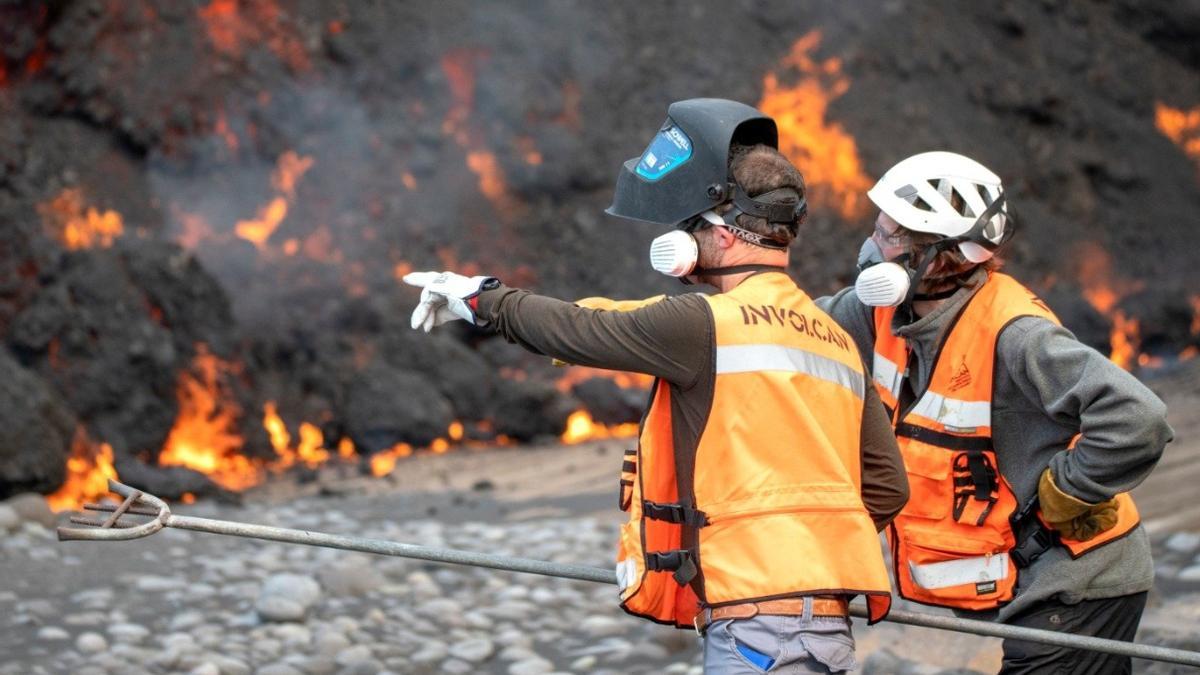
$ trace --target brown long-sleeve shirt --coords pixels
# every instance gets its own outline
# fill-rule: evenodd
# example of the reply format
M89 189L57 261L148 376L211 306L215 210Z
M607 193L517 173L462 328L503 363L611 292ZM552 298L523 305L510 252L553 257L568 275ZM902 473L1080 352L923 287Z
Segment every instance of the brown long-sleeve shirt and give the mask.
M579 365L649 374L670 383L675 447L695 447L704 428L713 397L715 378L714 330L711 309L700 293L671 297L632 311L622 312L592 309L503 286L480 294L476 314L507 339L531 351ZM868 374L861 435L862 499L877 529L882 529L902 509L908 498L908 482L891 426ZM752 411L754 401L746 402Z

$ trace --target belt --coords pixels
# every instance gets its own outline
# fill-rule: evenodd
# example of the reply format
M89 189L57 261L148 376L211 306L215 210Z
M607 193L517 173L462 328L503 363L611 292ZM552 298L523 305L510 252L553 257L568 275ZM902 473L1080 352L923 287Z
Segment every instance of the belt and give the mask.
M697 632L702 635L708 626L713 622L726 619L745 619L760 615L803 616L805 598L788 598L782 599L743 603L703 609L695 616L694 623ZM844 618L848 616L848 599L843 596L812 596L812 616Z

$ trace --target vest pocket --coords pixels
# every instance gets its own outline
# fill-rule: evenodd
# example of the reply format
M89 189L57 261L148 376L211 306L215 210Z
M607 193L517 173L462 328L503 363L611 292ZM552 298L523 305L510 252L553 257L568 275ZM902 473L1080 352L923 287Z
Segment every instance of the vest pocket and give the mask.
M1008 553L1008 546L1002 538L984 527L967 536L960 530L951 536L940 532L908 527L899 532L898 550L900 563L897 570L905 596L917 601L935 604L946 604L966 609L984 609L997 606L1011 599L1017 576L1017 570Z
M912 442L903 452L903 457L910 484L910 499L904 510L904 515L915 517L938 520L947 519L951 516L953 503L955 498L953 483L950 479L954 454L944 449Z

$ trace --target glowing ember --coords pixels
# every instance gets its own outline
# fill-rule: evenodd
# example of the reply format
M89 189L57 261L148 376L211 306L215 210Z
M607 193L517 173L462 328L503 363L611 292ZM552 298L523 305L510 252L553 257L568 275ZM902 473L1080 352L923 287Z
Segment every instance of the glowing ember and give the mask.
M301 156L290 150L283 153L277 161L277 168L272 179L274 187L289 198L293 198L295 194L295 187L300 178L310 169L314 162L313 158L306 156Z
M117 480L118 476L113 465L113 450L108 443L101 444L97 447L90 443L82 430L78 430L72 444L72 453L67 462L67 478L59 489L46 497L49 507L56 512L81 508L85 502L98 500L109 493L108 484L109 479Z
M1155 120L1157 129L1183 150L1187 156L1196 162L1200 164L1200 105L1189 111L1174 108L1157 102Z
M338 442L337 453L339 458L345 460L351 459L357 454L353 442L348 437L344 437Z
M265 207L260 210L257 219L239 221L234 228L238 236L253 243L261 249L265 246L267 240L284 219L288 211L288 201L282 197L276 197Z
M237 236L253 243L260 249L264 249L270 237L287 216L290 202L294 199L296 186L298 182L313 164L314 160L310 157L301 156L292 151L287 151L278 158L276 170L272 173L272 184L279 194L260 210L256 219L239 221L234 228Z
M454 420L449 427L447 432L450 439L451 440L456 442L462 440L464 433L464 427L462 423Z
M48 232L70 250L98 247L109 247L124 230L123 222L119 213L109 210L101 211L93 207L86 207L82 191L78 188L69 188L64 190L54 199L39 205L39 211Z
M241 490L257 484L261 479L261 470L246 457L239 453L243 440L236 430L236 423L240 410L221 390L218 380L220 373L229 372L232 366L209 352L204 345L198 345L191 372L181 373L177 387L179 413L158 462L163 466L184 466L205 474L215 482L229 490Z
M400 443L387 450L377 453L370 458L370 469L373 476L380 477L390 474L393 470L398 459L404 457L410 456L413 452L412 447L408 444Z
M833 58L818 62L810 55L821 43L821 32L814 30L797 40L788 56L780 62L781 70L789 71L786 78L795 84L786 85L778 72L767 72L763 82L763 95L757 107L776 120L779 128L780 150L803 172L810 191L810 202L838 210L845 219L861 216L866 208L865 193L872 184L863 170L854 138L841 124L826 120L829 103L841 96L849 89L850 79L841 72L841 59Z
M475 50L452 50L441 59L441 66L450 87L453 102L442 123L443 133L454 138L457 144L467 150L466 162L469 169L478 177L480 191L500 213L508 213L515 205L508 193L504 174L494 153L484 148L483 135L469 123L474 101L475 81L475 71L479 62L486 58L486 53Z
M566 428L560 439L565 444L574 444L597 439L635 437L640 429L638 423L630 423L607 426L594 422L590 414L584 410L579 410L569 415Z
M197 14L205 26L210 42L218 52L236 57L242 54L244 46L264 44L280 59L295 71L306 71L311 65L301 39L294 30L285 25L285 16L274 0L260 0L240 6L239 0L211 0L208 4L198 9Z

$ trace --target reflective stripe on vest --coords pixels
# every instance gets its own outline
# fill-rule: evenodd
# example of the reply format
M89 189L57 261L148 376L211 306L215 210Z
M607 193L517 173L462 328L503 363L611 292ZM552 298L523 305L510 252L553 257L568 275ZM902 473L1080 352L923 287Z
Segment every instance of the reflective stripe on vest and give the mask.
M1039 299L1009 276L994 272L964 308L938 350L927 391L907 410L897 410L894 421L910 484L911 499L887 531L894 556L897 587L903 597L928 604L971 610L991 609L1011 601L1018 574L1015 558L1009 554L1017 544L1010 520L1017 510L1017 499L1002 473L991 440L991 414L996 340L1003 329L1017 317L1036 316L1058 323L1056 316ZM904 339L892 334L893 309L875 311L876 336L873 381L886 405L898 406L908 354ZM1137 523L1136 509L1127 495L1123 495L1118 526L1088 542L1063 542L1075 556L1127 534Z
M641 430L629 522L622 526L618 559L623 580L622 607L630 613L680 627L690 627L702 603L714 606L771 598L821 594L866 594L872 622L882 619L890 606L890 585L875 529L861 498L861 422L866 382L860 356L851 339L783 273L754 274L729 293L706 297L713 315L715 364L713 400L696 448L675 448L670 417L670 386L660 381ZM664 569L653 569L667 561L693 564L695 576ZM688 519L661 520L674 503Z
M863 399L865 392L865 383L863 373L855 370L843 363L808 351L771 344L720 345L716 349L716 374L774 371L799 372L847 388L858 398Z

